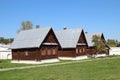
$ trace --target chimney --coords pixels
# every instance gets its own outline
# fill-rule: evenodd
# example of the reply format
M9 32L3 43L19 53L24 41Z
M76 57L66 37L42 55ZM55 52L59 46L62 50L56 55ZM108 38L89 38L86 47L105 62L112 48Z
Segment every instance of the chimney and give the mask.
M64 27L63 30L66 30L67 28L68 27Z
M36 29L39 29L40 27L40 25L36 25Z

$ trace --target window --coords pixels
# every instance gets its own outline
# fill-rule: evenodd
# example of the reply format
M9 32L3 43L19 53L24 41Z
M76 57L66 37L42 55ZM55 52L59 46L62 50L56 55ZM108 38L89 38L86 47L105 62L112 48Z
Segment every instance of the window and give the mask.
M25 55L28 56L28 51L27 52L26 50Z
M79 53L83 52L81 51L83 50L79 49Z
M46 55L46 49L42 49L41 54L41 55L45 56L43 55Z
M76 53L78 53L78 49L76 49Z
M51 49L48 49L47 54L50 55L51 55Z
M54 56L56 53L56 49L52 49L54 50L52 52Z
M85 48L83 48L83 52L85 52Z

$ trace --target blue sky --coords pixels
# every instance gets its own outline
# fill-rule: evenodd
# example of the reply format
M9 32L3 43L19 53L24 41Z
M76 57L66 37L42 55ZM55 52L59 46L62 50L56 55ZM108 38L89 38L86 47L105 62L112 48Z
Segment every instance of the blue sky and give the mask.
M120 40L120 0L0 0L0 37L11 38L11 37L15 38L17 33L16 32L21 26L21 22L24 21L28 21L26 20L32 21L34 29L37 24L38 24L42 27L51 26L54 28L52 29L58 30L63 29L64 25L65 26L68 28L77 28L79 27L84 29L84 31L92 33L97 32L103 32L105 36L106 39L110 38L111 39L115 39Z

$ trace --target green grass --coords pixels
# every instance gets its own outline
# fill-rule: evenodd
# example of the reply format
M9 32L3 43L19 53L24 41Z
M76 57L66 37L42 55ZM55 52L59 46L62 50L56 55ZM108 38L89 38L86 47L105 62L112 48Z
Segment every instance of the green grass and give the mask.
M37 64L26 64L18 63L20 64L15 63L11 63L11 60L0 60L0 69L7 68L22 67L25 66L32 66L37 65L50 64L55 64L53 63L49 63ZM59 62L54 62L57 63L70 62L74 62L71 60L62 60Z
M0 60L0 69L5 68L9 68L16 67L29 66L33 64L19 64L11 63L11 60Z
M118 58L112 58L114 59L109 58L105 59L101 58L103 59L95 59L92 61L82 62L71 64L61 65L53 66L43 67L27 69L19 70L6 71L0 72L0 80L120 80L120 57L116 57Z

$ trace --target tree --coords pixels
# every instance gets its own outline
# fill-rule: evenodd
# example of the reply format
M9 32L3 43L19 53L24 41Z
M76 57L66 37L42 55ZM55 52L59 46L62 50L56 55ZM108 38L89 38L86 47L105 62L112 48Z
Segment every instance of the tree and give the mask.
M2 37L0 37L0 43L3 43L4 42L4 38Z
M120 42L118 42L117 47L120 47Z
M0 43L5 44L12 43L13 39L14 38L7 38L7 39L3 37L0 37Z
M94 35L92 41L94 44L94 46L96 53L97 54L102 51L104 51L106 46L102 41L100 36Z
M112 39L108 39L107 42L107 44L111 47L116 47L120 46L120 42L119 42L116 40Z
M21 24L21 28L17 31L18 33L23 30L27 30L32 29L33 24L31 23L33 22L27 21L23 21Z

